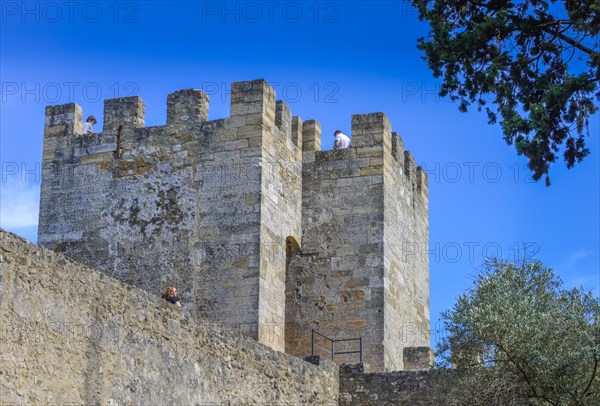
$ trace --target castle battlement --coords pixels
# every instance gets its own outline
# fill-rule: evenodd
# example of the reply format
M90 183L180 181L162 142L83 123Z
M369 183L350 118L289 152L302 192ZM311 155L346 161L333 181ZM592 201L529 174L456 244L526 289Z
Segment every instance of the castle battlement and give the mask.
M261 155L255 149L266 143L279 141L294 156L293 160L301 160L302 151L320 150L321 140L321 129L318 122L292 116L288 105L282 101L275 101L275 91L263 80L237 82L232 85L230 118L208 120L209 98L203 91L195 89L180 90L167 95L167 123L161 126L145 127L145 103L139 96L133 96L104 100L104 123L102 131L91 136L77 137L81 132L83 117L81 107L74 103L46 107L45 137L47 141L45 147L46 157L54 157L53 152L72 149L78 156L112 152L118 156L141 145L151 148L153 143L163 147L167 140L153 138L164 136L174 138L176 144L178 135L193 132L198 135L204 135L204 139L196 140L199 144L216 151L239 151L239 158ZM263 140L262 125L266 130L273 129L273 141ZM210 134L219 136L211 139ZM230 131L219 131L226 128Z
M166 124L145 127L145 102L137 96L105 100L103 132L81 136L83 113L76 103L46 107L39 235L40 243L145 290L158 293L168 282L176 284L185 304L194 315L228 326L246 325L245 334L278 350L300 355L310 353L310 332L313 328L335 337L364 336L366 359L375 370L403 369L403 348L429 345L429 285L428 262L405 247L428 245L428 177L415 161L383 112L352 115L352 148L338 151L321 151L321 126L317 120L295 117L287 104L277 99L274 89L264 80L232 83L230 117L209 121L209 97L199 89L185 89L168 94ZM405 340L397 339L411 331Z
M104 101L103 131L90 136L85 136L71 143L50 144L48 149L88 148L88 155L116 151L116 146L125 147L130 140L136 143L129 146L133 148L164 128L170 128L169 137L188 129L203 132L213 132L220 127L239 128L251 124L259 124L277 128L277 137L291 149L295 147L304 152L321 151L321 127L317 120L304 120L300 117L293 116L288 105L280 100L275 101L275 92L271 86L263 80L237 82L232 85L231 106L231 115L227 118L209 121L208 116L210 98L202 90L194 89L179 90L168 95L166 125L145 127L145 102L138 96L133 96L110 99ZM404 160L404 143L397 133L391 133L391 125L384 113L353 115L351 136L353 147L359 157L381 158L379 151L384 150L391 153L401 166L407 162L404 172L407 177L417 179L416 172L421 169L414 170L414 159ZM76 136L81 133L83 118L81 107L74 102L62 105L48 106L46 110L45 138ZM241 131L237 134L228 133L222 141L232 141L251 138L247 132ZM93 148L101 145L107 145L102 148ZM232 150L232 145L223 146ZM257 144L249 141L248 146Z

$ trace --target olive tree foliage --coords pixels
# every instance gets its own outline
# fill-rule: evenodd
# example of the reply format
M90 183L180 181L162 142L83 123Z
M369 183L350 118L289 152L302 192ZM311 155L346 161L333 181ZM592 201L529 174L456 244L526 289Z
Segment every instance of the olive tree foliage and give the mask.
M419 39L418 47L425 52L424 58L435 76L444 78L439 94L459 103L459 109L465 112L472 103L481 111L484 107L490 124L500 121L505 141L516 146L517 154L526 156L534 179L538 180L545 175L546 185L550 184L548 174L550 165L562 154L568 168L581 161L590 152L585 143L590 116L598 110L594 101L600 100L600 49L598 36L600 31L600 4L598 0L564 1L455 0L413 0L412 4L418 8L420 18L429 22L430 31L427 37Z
M453 308L442 315L447 335L442 339L438 348L438 366L434 373L437 379L437 395L448 405L600 405L600 306L593 294L582 289L563 289L561 279L538 261L518 265L507 261L489 260L468 291L459 297Z

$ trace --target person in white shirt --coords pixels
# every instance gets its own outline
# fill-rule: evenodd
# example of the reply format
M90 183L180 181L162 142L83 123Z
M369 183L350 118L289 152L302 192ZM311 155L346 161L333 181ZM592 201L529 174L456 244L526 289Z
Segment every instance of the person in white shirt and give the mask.
M93 126L97 122L95 117L91 115L87 119L85 123L83 123L82 130L82 135L94 134L93 133L92 125Z
M334 145L334 149L336 150L348 148L350 147L350 138L344 134L341 130L336 130L334 133L335 138Z

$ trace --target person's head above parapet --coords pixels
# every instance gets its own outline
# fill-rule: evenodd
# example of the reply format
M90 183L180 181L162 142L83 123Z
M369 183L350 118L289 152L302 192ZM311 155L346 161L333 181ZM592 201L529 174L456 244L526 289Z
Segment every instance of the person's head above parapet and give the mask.
M177 296L177 291L174 285L169 285L166 290L166 291L162 296L162 298L173 304L174 304L178 307L181 307L181 303L178 297Z
M166 290L165 295L164 293L163 298L168 299L172 297L176 297L177 295L177 291L174 285L169 285Z
M86 122L88 122L92 124L96 124L97 122L96 118L94 117L96 116L90 115L86 120Z

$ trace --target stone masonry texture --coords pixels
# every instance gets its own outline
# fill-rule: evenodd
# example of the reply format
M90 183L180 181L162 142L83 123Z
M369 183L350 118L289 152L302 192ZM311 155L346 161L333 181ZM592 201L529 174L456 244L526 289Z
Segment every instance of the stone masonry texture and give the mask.
M365 406L441 406L436 400L432 389L434 379L429 371L404 371L369 373L363 370L362 364L343 364L340 368L339 406L346 406L356 405Z
M325 359L317 366L269 348L239 333L227 331L211 323L201 323L191 318L186 310L181 310L159 298L50 251L33 245L0 229L0 402L3 406L32 405L284 405L338 405L338 367Z
M39 244L149 293L161 294L167 284L176 284L186 312L195 320L205 320L237 331L273 349L301 357L311 355L311 333L313 329L333 339L362 338L364 360L375 372L417 368L403 363L404 349L429 346L429 265L427 257L428 237L428 198L427 177L404 146L384 113L352 115L352 148L339 151L321 151L321 126L317 120L297 118L264 79L232 83L230 117L209 121L209 97L198 89L184 89L168 95L166 125L145 127L145 103L137 96L105 100L103 132L89 136L79 136L83 113L76 103L46 107L39 230ZM336 342L335 352L358 351L359 341ZM338 362L359 362L357 353L333 357ZM322 357L330 356L331 341L318 342Z

